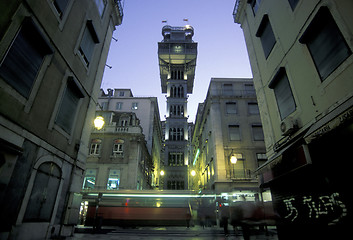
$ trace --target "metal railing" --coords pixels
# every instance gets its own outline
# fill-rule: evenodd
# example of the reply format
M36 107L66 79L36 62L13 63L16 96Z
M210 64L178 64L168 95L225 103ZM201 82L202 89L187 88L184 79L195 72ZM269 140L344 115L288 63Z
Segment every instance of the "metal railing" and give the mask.
M252 176L251 170L249 169L227 169L226 174L227 179L242 180L246 179L247 180L255 178L255 176Z

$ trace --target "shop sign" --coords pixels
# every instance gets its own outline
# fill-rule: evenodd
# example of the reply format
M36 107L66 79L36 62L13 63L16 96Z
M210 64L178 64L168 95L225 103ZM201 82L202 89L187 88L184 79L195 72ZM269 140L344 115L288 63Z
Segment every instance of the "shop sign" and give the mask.
M353 107L350 108L339 115L332 120L322 126L313 132L307 137L305 139L307 143L309 143L313 140L320 137L325 134L333 130L342 124L349 120L353 118Z

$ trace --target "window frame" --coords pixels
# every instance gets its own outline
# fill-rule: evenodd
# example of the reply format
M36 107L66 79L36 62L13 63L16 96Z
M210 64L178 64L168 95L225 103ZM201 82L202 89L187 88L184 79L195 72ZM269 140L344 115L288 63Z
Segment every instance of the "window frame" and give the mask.
M299 40L300 43L305 44L310 54L312 60L315 66L322 83L324 81L342 65L352 54L352 50L348 44L341 30L337 24L332 14L326 6L322 6L318 11L312 20L309 24L302 36ZM326 40L320 42L331 43L334 38L337 42L332 48L330 52L322 50L327 50L328 48L322 47L322 44L316 44L322 39ZM339 57L337 49L337 45L341 46L340 50L345 51L345 56L341 53L340 59L334 62L333 59L337 59ZM320 45L319 49L315 49L315 41L316 45ZM316 50L321 50L321 51L314 51ZM332 57L333 54L336 57Z
M75 49L76 49L76 53L79 55L82 62L87 69L88 69L91 63L91 60L95 57L93 57L95 53L96 47L96 45L100 43L99 39L92 20L89 20L85 19L85 23L82 28L79 40ZM85 39L88 39L84 37L88 35L91 39L93 43L93 48L89 48L92 49L90 53L89 51L90 56L86 56L87 52L85 54L85 49L82 49L82 44ZM87 31L89 33L86 35Z
M24 105L24 112L29 113L47 69L54 55L54 51L50 43L49 39L41 28L37 21L30 16L24 16L22 21L20 23L16 21L11 23L7 32L4 36L2 40L2 44L9 46L0 50L0 55L2 58L0 62L0 67L4 62L6 60L7 56L24 24L31 25L30 27L36 32L38 33L37 37L41 38L43 44L47 45L48 50L50 53L44 56L32 84L28 97L24 96L19 92L10 84L6 81L4 77L0 77L0 87L4 89L8 94L17 99L20 103Z
M269 84L269 88L273 90L274 92L275 97L278 110L281 120L285 119L287 117L297 110L297 106L293 93L290 82L288 76L284 67L280 67L280 68L277 72L272 80ZM276 90L276 88L281 81L282 80L283 82L284 78L286 81L286 87L289 87L285 90L289 90L289 92L291 96L292 101L294 104L294 109L290 112L283 111L289 108L288 107L284 107L283 102L279 100L279 96L278 92L284 93L283 92L283 88L282 91Z
M261 43L262 47L265 57L265 59L268 59L275 46L277 41L271 23L267 14L265 14L262 19L258 29L255 35L255 36L259 38ZM267 38L264 37L264 32L265 34L265 35Z
M228 129L229 135L228 133L229 139L229 141L240 141L242 140L240 127L239 124L230 124L229 126L228 124ZM235 133L240 137L237 139L232 139L232 134L231 130L232 128L237 129L238 133Z
M69 70L66 70L66 72L62 80L61 86L51 118L48 127L49 130L53 129L53 128L63 135L68 139L70 145L72 140L74 129L75 131L75 127L74 127L77 123L78 116L84 99L86 96L81 86L77 80ZM56 123L57 116L59 113L62 102L69 79L73 82L70 84L75 84L82 97L80 98L76 107L76 112L75 112L73 120L72 125L73 126L70 133L68 133L57 124Z

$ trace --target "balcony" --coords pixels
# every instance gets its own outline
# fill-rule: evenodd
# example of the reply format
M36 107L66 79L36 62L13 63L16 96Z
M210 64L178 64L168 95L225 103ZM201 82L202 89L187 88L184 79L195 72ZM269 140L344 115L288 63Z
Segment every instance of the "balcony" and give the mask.
M139 126L117 126L114 124L110 124L105 126L100 130L96 130L98 129L93 128L93 133L120 133L137 134L141 134L142 132L142 128Z
M122 5L121 0L114 0L114 4L113 8L114 6L113 12L115 12L115 16L117 17L117 24L115 25L121 25L123 17L123 9Z
M251 171L250 169L227 169L226 172L226 177L227 179L236 180L250 180L255 179L255 176L252 176Z

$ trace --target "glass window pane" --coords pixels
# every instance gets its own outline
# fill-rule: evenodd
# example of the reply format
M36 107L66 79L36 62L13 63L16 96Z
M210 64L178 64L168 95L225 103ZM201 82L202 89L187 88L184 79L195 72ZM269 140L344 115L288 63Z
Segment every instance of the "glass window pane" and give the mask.
M109 171L109 174L107 184L107 189L110 190L117 190L119 189L120 181L120 171L121 170L113 169Z
M229 128L229 137L231 141L235 140L236 141L241 140L240 132L239 127L238 125L230 125Z

